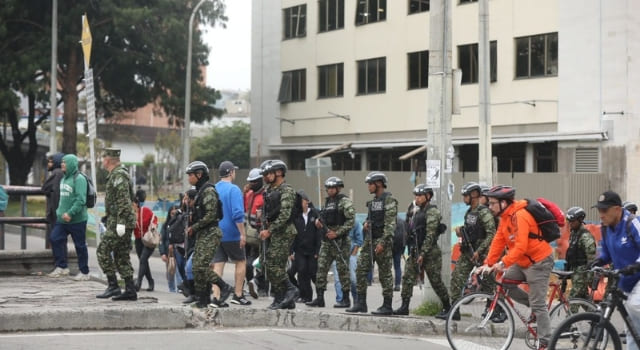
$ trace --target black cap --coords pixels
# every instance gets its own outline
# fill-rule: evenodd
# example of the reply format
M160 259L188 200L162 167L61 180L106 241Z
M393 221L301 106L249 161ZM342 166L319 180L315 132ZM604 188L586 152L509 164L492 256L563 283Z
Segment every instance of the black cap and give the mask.
M234 165L231 161L224 161L220 164L219 169L219 176L222 177L226 177L230 175L232 171L238 169L238 167Z
M609 208L613 206L622 206L622 202L620 196L616 192L610 191L606 191L599 196L598 201L592 208L605 209Z

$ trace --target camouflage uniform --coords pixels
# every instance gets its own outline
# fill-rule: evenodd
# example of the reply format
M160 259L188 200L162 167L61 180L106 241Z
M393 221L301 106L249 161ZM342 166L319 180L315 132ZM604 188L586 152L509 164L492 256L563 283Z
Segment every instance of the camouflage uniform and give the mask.
M569 294L570 298L578 297L588 299L589 295L588 288L592 279L592 275L588 270L588 263L596 258L596 242L591 232L582 225L578 230L571 230L569 240L569 246L566 255L567 264L566 268L575 272L572 277L572 287Z
M133 268L130 259L129 253L131 249L131 236L136 224L136 215L132 205L133 193L129 177L128 170L122 165L118 165L109 174L107 178L105 200L106 230L96 252L99 264L105 275L115 277L116 271L120 273L121 277L126 280L133 278ZM125 234L120 237L116 234L116 227L118 224L125 225Z
M450 289L451 306L461 297L461 292L467 281L469 274L474 267L471 250L478 253L478 261L482 262L485 258L496 231L495 221L493 216L488 208L479 204L476 208L469 208L465 214L463 228L469 237L470 242L466 242L463 235L463 240L461 246L461 253L457 261L455 269L452 274ZM485 291L491 292L489 289Z
M355 224L355 212L351 200L346 196L339 194L334 199L326 197L325 207L322 213L322 219L329 229L335 231L337 237L333 240L335 244L325 237L322 242L319 254L318 264L318 268L316 276L316 288L326 290L327 282L327 275L333 261L335 260L339 278L342 281L349 281L349 265L344 263L348 261L350 254L351 242L348 234ZM343 293L349 294L350 288L350 283L345 283L342 287ZM336 248L336 244L340 249Z
M195 234L195 247L192 266L196 293L210 292L211 284L218 284L221 280L219 276L210 266L211 262L220 243L222 233L218 225L219 218L218 213L218 194L213 185L207 182L196 196L195 200L194 209L193 223L191 227L193 236Z
M364 236L364 242L360 252L356 271L358 300L362 296L366 296L367 282L367 276L372 267L372 258L378 266L379 279L382 286L384 298L392 298L393 294L393 278L391 270L392 262L392 248L393 236L395 231L397 211L397 200L392 197L390 193L386 192L380 197L376 198L372 201L368 202L369 212L367 219L369 223L369 230ZM384 216L382 222L376 224L376 218L381 210ZM382 244L383 250L379 255L375 254L375 248L378 244Z
M291 219L291 214L294 204L296 196L295 192L292 187L285 183L276 186L272 184L267 186L264 193L264 198L265 202L263 212L267 219L268 229L270 233L269 244L266 254L266 260L265 264L266 276L271 285L275 295L285 294L288 284L288 276L286 270L288 260L291 246L296 234L296 231Z

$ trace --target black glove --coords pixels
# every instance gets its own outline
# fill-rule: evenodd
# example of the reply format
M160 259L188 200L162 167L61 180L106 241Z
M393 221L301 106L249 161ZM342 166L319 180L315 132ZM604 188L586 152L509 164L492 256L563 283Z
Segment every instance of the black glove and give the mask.
M590 262L589 263L589 269L592 269L593 267L600 266L600 267L605 265L606 264L603 259L599 258L596 258L596 259Z
M640 272L640 263L637 262L626 266L619 270L620 273L624 275L632 275L638 272Z

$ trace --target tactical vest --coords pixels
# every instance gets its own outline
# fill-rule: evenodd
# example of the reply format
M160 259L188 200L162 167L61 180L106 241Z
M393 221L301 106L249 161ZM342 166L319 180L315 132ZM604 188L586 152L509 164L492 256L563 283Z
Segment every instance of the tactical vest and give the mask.
M426 207L416 207L419 209L413 214L412 214L410 222L411 234L415 236L415 241L409 243L410 247L417 243L417 247L420 248L425 240L426 234Z
M586 254L584 250L580 248L579 242L583 234L588 233L581 230L579 233L570 235L569 246L567 250L566 255L567 266L570 270L587 264L587 258Z
M339 203L342 198L347 196L343 194L339 194L333 198L327 197L325 202L325 206L322 212L323 219L327 226L340 226L344 224L346 220L343 212L339 208Z
M276 220L280 213L281 207L281 197L282 191L286 186L290 186L286 183L282 183L278 189L280 190L273 189L269 186L264 192L264 199L263 212L267 219L268 223ZM293 222L294 211L296 204L294 202L294 208L292 208L292 214L287 221L289 223ZM299 197L300 196L296 195L296 202Z
M385 192L379 197L375 198L369 202L369 217L371 228L372 237L375 239L382 237L384 232L385 207L384 206L385 200L389 193Z
M471 244L474 250L479 246L480 242L486 238L486 232L484 228L480 222L480 207L478 210L474 211L469 210L465 216L464 228L467 233L470 241L466 243Z
M223 215L222 203L219 197L215 188L214 184L210 183L205 183L198 191L195 198L194 204L193 217L192 216L193 223L196 223L202 219L205 215L205 210L204 206L202 202L202 196L206 188L211 187L215 193L217 200L217 209L216 218L211 226L217 226Z

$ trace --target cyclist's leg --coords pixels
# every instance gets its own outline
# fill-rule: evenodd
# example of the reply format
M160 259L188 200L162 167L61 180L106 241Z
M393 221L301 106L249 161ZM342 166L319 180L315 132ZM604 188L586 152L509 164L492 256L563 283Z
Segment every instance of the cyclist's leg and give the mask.
M551 333L551 324L546 302L546 297L548 289L549 279L554 262L552 254L541 261L534 264L524 271L529 287L529 301L532 312L536 315L537 321L537 326L538 338L542 343L547 344Z
M637 331L640 331L640 283L636 283L635 287L632 290L627 299L625 303L625 307L632 321L633 325ZM627 331L626 337L628 350L639 350L638 346L635 342L631 333L632 332Z
M519 303L529 307L529 298L528 294L518 287L518 285L509 283L505 283L504 288L508 290L508 293L512 299ZM517 265L511 265L506 271L504 275L504 279L509 280L518 280L522 281L527 280L527 278L522 269Z

